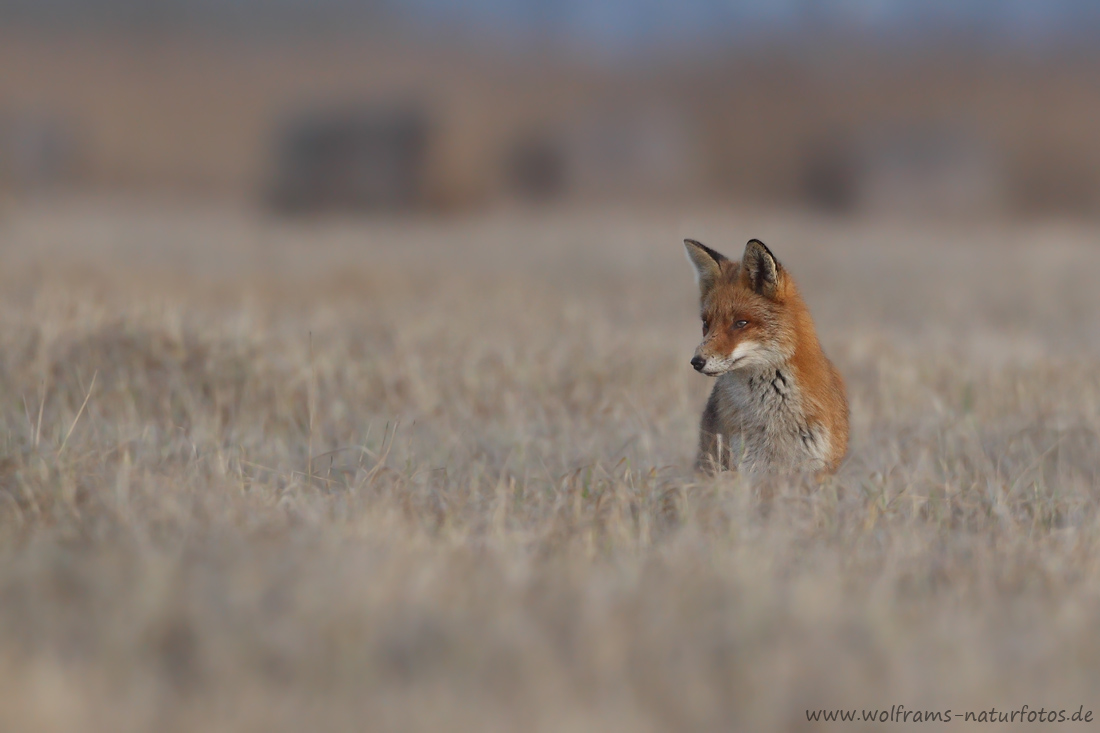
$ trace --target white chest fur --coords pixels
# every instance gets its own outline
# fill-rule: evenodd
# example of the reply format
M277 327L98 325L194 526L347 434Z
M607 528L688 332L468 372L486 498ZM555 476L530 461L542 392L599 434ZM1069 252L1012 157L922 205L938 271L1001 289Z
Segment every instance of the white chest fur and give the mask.
M748 473L769 473L779 471L816 472L826 467L829 444L828 430L823 426L811 424L806 415L805 398L790 369L770 367L766 368L736 370L719 377L718 386L720 393L718 416L727 439L733 465Z

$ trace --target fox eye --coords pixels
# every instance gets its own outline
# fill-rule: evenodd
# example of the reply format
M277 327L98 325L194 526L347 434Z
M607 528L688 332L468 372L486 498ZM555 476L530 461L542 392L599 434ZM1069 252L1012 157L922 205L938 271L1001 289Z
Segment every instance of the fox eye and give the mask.
M741 329L745 328L748 324L748 320L739 320L734 323L734 327L737 329Z
M709 322L705 320L704 320L702 324L702 332L704 336L709 332Z

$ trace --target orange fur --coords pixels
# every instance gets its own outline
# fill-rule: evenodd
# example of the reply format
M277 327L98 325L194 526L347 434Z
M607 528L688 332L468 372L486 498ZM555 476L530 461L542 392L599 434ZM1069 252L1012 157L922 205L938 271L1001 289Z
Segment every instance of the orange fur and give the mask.
M684 240L688 255L698 274L704 337L692 362L702 373L719 377L703 415L698 468L731 468L735 463L752 472L805 471L828 474L835 472L848 449L848 405L843 380L820 346L811 316L792 277L759 240L750 240L740 263L729 259L693 240Z

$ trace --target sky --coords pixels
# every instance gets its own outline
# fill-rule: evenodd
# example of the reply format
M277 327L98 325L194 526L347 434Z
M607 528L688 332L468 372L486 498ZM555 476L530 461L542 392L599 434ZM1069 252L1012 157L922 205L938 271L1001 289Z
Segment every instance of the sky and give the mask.
M956 30L1027 39L1040 39L1072 32L1093 32L1100 28L1100 1L1091 0L676 0L405 0L398 5L429 20L443 18L505 33L558 32L602 42L622 44L643 43L661 39L811 29L822 26L844 31L892 34L930 30Z
M41 22L74 25L122 23L136 25L184 23L232 27L236 29L286 27L385 23L392 18L410 26L493 35L522 42L532 36L558 38L621 49L687 41L731 40L756 34L825 29L885 36L947 30L1023 42L1054 42L1069 36L1100 39L1100 0L0 0L0 22Z

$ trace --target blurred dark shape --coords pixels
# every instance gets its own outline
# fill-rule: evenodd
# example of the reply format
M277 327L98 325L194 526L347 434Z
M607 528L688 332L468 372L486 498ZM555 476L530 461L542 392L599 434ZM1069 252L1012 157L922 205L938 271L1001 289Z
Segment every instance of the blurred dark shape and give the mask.
M506 163L508 187L516 194L525 199L543 202L561 197L565 193L567 185L566 157L559 140L544 131L539 131L522 138L509 152Z
M820 210L835 214L849 214L855 211L857 204L858 166L851 142L837 137L829 140L816 142L806 153L803 166L802 195L807 204Z
M268 204L277 211L287 214L300 214L330 211L405 211L426 204L427 157L431 125L426 112L417 105L397 103L330 110L316 110L302 115L283 127L275 146L275 172L267 193Z
M73 182L79 170L79 147L73 126L68 121L53 115L24 114L0 115L0 185L12 191L39 193L48 192Z
M591 200L643 200L660 197L682 197L702 186L702 167L691 124L686 116L669 107L624 104L616 106L579 109L557 127L524 136L509 157L509 179L514 192L531 199L544 200L563 196L582 197Z
M641 199L684 195L699 183L701 165L693 146L691 126L685 116L666 106L626 106L619 108L594 109L583 115L566 130L567 162L570 190L581 195L604 197Z
M863 211L920 215L961 216L994 212L1003 205L1003 182L1002 173L993 153L978 140L961 131L942 127L903 126L879 131L867 137L861 145L862 166L857 191L858 205Z
M805 175L805 192L808 201L824 209L839 213L854 213L952 217L992 214L1001 210L1005 203L1005 182L1003 168L997 155L981 141L959 130L942 125L907 125L879 127L858 136L838 139L831 145L820 145L808 158Z
M1081 156L1075 156L1064 150L1054 149L1049 145L1039 144L1016 162L1013 174L1012 201L1015 210L1024 214L1093 215L1100 212L1100 170Z

